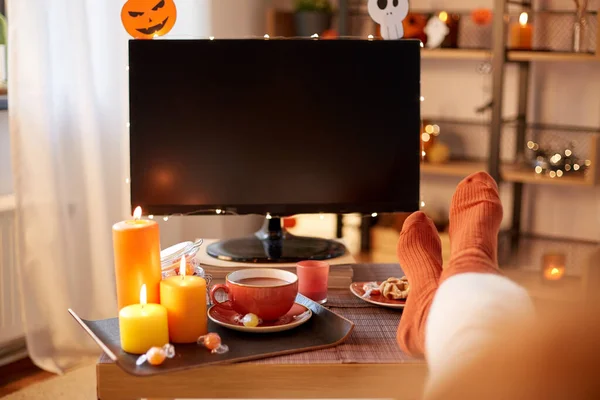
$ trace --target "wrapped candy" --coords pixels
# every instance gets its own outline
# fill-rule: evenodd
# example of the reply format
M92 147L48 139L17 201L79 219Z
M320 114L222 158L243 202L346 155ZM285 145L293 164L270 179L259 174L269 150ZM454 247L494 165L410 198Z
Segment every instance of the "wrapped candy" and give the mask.
M220 336L216 333L209 333L206 335L200 336L197 341L198 344L202 345L208 349L214 354L223 354L228 352L229 350L228 346L222 343Z
M147 352L139 357L136 362L136 365L139 366L147 362L151 365L156 366L160 365L164 362L166 358L173 358L175 355L175 347L171 344L166 344L162 347L154 347L150 348Z
M369 282L363 285L363 289L365 292L363 296L361 297L366 298L367 298L371 296L372 295L378 295L380 294L380 290L379 285L375 282Z
M235 319L236 322L240 323L246 327L256 327L262 323L263 321L256 315L252 313L248 313L242 317L238 315Z

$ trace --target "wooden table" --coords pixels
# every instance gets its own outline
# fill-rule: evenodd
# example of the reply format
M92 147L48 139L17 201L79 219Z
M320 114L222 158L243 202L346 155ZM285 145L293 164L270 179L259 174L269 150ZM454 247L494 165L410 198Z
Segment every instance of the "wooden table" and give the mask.
M415 399L421 398L427 371L424 363L413 359L402 353L396 344L395 335L401 312L373 306L356 298L347 290L330 290L327 307L353 321L356 325L354 331L344 344L334 348L266 359L252 362L206 367L150 377L136 377L125 372L103 354L97 365L97 397L102 400L128 400L140 398L164 399L177 398L213 398L282 399L311 398L315 399L336 398L356 399L361 398ZM355 281L382 280L402 273L397 264L357 264L354 268Z

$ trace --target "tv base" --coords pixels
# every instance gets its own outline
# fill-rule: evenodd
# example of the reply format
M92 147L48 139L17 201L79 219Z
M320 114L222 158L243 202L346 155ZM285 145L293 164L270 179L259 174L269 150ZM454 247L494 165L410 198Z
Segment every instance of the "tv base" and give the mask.
M342 256L347 252L345 246L337 241L319 238L295 236L286 231L282 226L281 218L274 217L267 220L261 229L252 236L225 240L214 243L207 247L207 254L219 260L249 263L292 263L307 260L327 260Z

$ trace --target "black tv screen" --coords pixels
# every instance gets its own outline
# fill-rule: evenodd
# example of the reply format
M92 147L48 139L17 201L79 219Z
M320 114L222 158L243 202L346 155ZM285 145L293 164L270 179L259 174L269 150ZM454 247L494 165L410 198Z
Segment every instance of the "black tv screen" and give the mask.
M415 40L383 41L349 40L132 40L129 46L131 187L132 207L141 206L146 214L200 213L217 209L239 214L253 213L279 215L325 212L335 213L410 212L418 209L420 170L420 43Z

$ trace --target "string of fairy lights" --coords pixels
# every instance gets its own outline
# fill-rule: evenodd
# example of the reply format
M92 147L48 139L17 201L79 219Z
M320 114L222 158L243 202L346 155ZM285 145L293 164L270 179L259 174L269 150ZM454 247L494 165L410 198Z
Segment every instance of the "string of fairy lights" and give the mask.
M170 218L188 216L231 215L238 216L239 214L231 210L227 210L222 208L203 208L185 213L177 213L166 215L158 216L151 214L147 215L147 218L153 220L161 217L164 222L168 222ZM283 40L296 40L300 39L311 40L325 40L316 33L309 37L299 36L294 37L272 36L266 34L261 37L255 36L245 37L245 39ZM336 36L335 39L343 39L364 40L365 38L361 36ZM361 218L376 218L379 214L377 211L370 214L361 215ZM375 35L370 34L366 36L366 41L376 41ZM425 152L421 142L421 164L425 159ZM199 39L217 40L213 35L208 37L192 37ZM421 209L425 207L425 202L421 194L419 205ZM267 212L265 216L267 220L274 218L274 216ZM131 184L131 178L125 178L126 186ZM320 221L325 219L325 213L319 213ZM128 130L131 126L131 123L127 121L126 126ZM420 101L425 102L424 96L420 96ZM419 42L422 49L424 46L423 42ZM127 65L124 70L129 71L129 66ZM189 39L193 36L185 36ZM421 125L424 123L421 119Z

